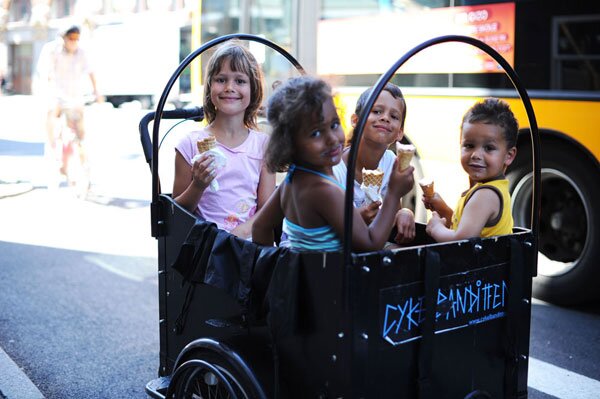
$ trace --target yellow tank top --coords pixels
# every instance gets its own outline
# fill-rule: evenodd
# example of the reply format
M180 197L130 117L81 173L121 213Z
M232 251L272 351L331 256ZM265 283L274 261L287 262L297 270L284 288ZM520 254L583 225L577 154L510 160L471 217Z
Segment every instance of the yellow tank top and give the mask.
M465 205L474 192L482 188L490 188L496 192L501 199L501 205L499 217L484 227L481 233L480 237L489 237L501 235L512 234L513 226L513 221L511 209L511 200L508 187L509 183L507 179L500 179L482 183L477 183L463 194L459 200L455 211L452 218L452 229L456 231L460 222Z

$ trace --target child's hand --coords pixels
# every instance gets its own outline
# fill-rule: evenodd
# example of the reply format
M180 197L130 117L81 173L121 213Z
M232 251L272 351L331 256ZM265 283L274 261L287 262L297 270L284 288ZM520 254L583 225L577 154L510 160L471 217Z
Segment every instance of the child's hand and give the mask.
M410 166L407 168L401 171L398 170L399 165L397 159L390 175L388 187L388 194L391 192L401 197L408 193L413 188L414 184L414 176L413 178L414 167Z
M395 241L400 244L405 244L413 241L415 237L415 220L413 212L409 208L404 208L399 210L396 214L395 219L395 225L397 229L397 234L395 238Z
M371 223L377 214L381 205L381 201L375 201L371 203L371 204L363 206L358 209L363 219L367 225L371 224Z
M445 204L444 200L441 197L436 191L433 196L429 197L424 196L423 194L422 201L426 209L433 211L436 211L442 209L442 208Z
M216 175L216 170L214 160L214 156L211 154L202 153L194 162L192 166L192 181L195 186L200 189L203 190L207 188Z
M430 236L434 237L434 231L441 228L446 228L446 219L441 217L440 217L438 213L434 211L431 218L428 222L426 227L426 231Z

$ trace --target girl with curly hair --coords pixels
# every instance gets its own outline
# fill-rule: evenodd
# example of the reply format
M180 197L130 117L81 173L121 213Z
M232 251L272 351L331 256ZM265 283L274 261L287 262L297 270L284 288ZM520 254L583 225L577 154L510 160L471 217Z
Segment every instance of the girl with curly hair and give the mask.
M341 251L344 234L352 234L353 249L359 251L374 251L383 247L391 231L401 197L413 187L413 167L400 171L395 166L390 176L387 195L377 215L368 227L358 210L353 208L353 232L344 232L344 187L334 177L332 169L341 160L345 138L333 100L331 88L324 80L314 77L304 76L291 79L279 86L268 101L267 117L272 129L271 137L266 153L266 165L271 172L288 170L286 179L275 191L263 208L258 212L252 228L253 241L265 245L273 245L273 231L280 225L290 241L291 248L300 251Z

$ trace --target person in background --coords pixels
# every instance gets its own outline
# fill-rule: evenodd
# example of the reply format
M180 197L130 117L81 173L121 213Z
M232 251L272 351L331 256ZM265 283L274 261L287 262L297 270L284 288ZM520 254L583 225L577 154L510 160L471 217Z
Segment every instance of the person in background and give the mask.
M461 126L461 164L469 177L469 189L462 194L455 210L451 209L437 192L430 198L423 196L423 201L426 208L433 211L432 216L427 225L426 232L439 242L444 242L465 239L473 237L488 237L512 233L513 223L508 181L504 175L506 169L514 160L517 152L516 145L518 130L518 122L507 103L497 98L487 98L471 107L464 115Z
M5 52L3 47L4 46L0 45L0 96L2 96L6 89L7 85L7 70L8 66L6 60Z
M95 101L102 102L103 98L99 93L92 65L88 52L79 46L81 31L78 26L71 26L62 33L60 38L45 45L42 51L38 65L38 73L44 86L48 102L48 107L46 124L47 138L47 150L60 160L60 173L67 175L69 158L67 153L57 146L60 139L56 121L64 114L66 116L67 124L75 133L77 142L83 154L85 154L84 143L85 136L84 109L89 86L85 80L89 80Z
M0 70L0 96L3 94L5 85L6 85L6 80L3 72L1 68Z

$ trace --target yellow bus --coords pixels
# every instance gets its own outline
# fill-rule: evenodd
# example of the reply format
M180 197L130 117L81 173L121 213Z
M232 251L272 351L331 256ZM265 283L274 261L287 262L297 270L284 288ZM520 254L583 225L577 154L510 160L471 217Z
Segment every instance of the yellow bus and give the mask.
M595 205L600 203L600 2L551 0L502 1L418 0L326 0L305 2L285 0L258 0L239 2L204 0L199 5L200 23L191 27L191 43L203 43L217 36L238 32L260 34L290 50L309 72L332 77L337 87L342 114L349 118L359 94L374 83L407 50L426 39L445 34L462 34L476 37L492 46L512 64L532 99L542 141L542 197L538 276L534 281L534 296L555 303L572 304L600 297L594 286L600 282L600 265L595 264L600 255L600 213ZM438 191L451 203L469 184L459 162L459 124L465 111L477 100L490 95L508 100L520 122L521 130L517 158L508 172L513 200L513 213L517 226L528 226L531 214L531 161L527 119L524 108L507 77L494 61L464 44L437 46L414 57L391 80L403 89L407 98L406 138L418 148L419 175L433 177ZM269 78L279 64L267 56L263 66ZM417 212L420 221L424 221L425 212Z

